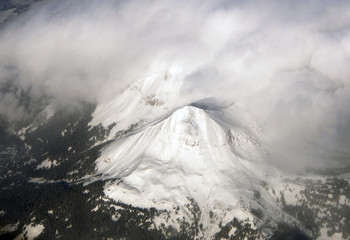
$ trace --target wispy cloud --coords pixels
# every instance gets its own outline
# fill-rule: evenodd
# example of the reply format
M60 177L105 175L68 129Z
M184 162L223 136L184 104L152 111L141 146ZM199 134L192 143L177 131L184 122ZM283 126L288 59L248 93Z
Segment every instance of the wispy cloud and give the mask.
M171 67L176 66L182 69L184 82L183 95L201 97L216 97L242 102L266 127L269 134L264 140L270 148L275 164L301 166L305 164L313 167L341 155L345 159L350 156L350 110L347 106L350 102L350 52L350 15L348 11L350 4L345 1L190 1L111 1L76 1L60 0L37 4L29 11L3 26L0 33L0 83L11 81L34 98L49 96L54 103L65 104L81 100L99 103L111 99L125 85L149 74L159 66ZM0 113L17 119L27 111L22 111L17 91L0 95Z

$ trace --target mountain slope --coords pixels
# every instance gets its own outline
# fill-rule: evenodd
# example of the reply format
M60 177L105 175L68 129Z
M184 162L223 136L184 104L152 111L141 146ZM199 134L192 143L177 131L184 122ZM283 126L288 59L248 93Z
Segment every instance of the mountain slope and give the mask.
M106 195L114 200L144 208L171 209L178 209L178 214L173 219L180 217L188 216L185 206L194 200L201 210L200 224L204 225L203 234L209 236L218 231L219 222L226 224L235 217L241 220L250 219L252 222L254 218L248 209L257 207L257 203L252 202L248 204L257 191L263 195L266 216L273 217L277 210L276 204L266 191L260 186L260 182L268 176L277 175L277 170L268 169L264 164L264 159L267 155L251 129L240 118L244 119L244 110L234 104L226 107L218 107L213 100L207 100L182 107L177 109L167 117L153 122L115 142L107 147L97 161L97 173L102 175L102 179L121 179L113 184L107 184L105 190ZM217 218L214 222L210 215L214 214ZM275 216L275 221L279 221L279 218ZM173 220L172 225L177 223Z
M91 128L92 111L96 108L88 105L80 111L63 110L52 115L38 125L29 126L11 135L7 130L0 151L2 167L0 213L0 237L10 239L33 230L43 230L38 237L49 239L59 237L66 239L88 238L95 239L107 238L144 239L245 239L282 239L288 237L299 239L307 234L315 239L331 237L342 239L348 238L350 186L349 180L324 176L300 176L288 175L273 168L265 161L270 157L262 139L266 134L253 120L240 104L224 104L211 99L205 99L163 112L160 117L154 116L134 127L129 127L113 134L114 128L124 119L114 119L112 124L105 128L100 125ZM159 106L152 106L155 113Z

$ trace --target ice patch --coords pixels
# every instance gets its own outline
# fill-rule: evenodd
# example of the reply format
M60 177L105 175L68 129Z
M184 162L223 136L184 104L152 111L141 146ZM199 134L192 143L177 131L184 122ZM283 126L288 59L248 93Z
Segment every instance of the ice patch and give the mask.
M99 207L97 204L96 207L90 211L94 212L98 211Z
M15 240L19 240L24 239L32 240L39 236L43 231L44 229L44 225L40 224L36 225L32 223L31 225L25 225L23 229L23 232L16 237Z
M55 166L59 165L57 161L55 160L51 160L48 158L46 159L40 164L36 167L37 171L39 169L45 168L46 169L48 169Z
M18 227L19 223L20 222L18 222L14 224L10 224L3 226L0 227L0 234L10 233L16 231ZM3 212L4 214L4 211L0 211Z
M347 200L347 199L345 195L341 195L339 198L339 204L344 205L345 203L346 205L348 201Z

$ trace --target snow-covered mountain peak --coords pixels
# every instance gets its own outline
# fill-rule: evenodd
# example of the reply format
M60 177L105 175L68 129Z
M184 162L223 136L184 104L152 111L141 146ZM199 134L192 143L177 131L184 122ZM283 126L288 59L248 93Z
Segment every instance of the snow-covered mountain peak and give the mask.
M160 118L129 135L117 140L106 148L97 162L97 173L102 175L102 179L121 179L117 184L113 183L106 186L105 193L115 200L141 207L155 207L159 209L172 209L178 206L182 207L188 203L189 199L194 199L207 217L203 217L202 223L209 228L209 211L214 209L221 218L226 214L230 220L234 216L244 219L250 216L240 205L240 199L245 198L250 199L253 191L266 173L260 163L264 157L264 151L245 124L238 121L239 117L231 122L227 119L238 111L235 105L220 109L211 108L198 104L192 104L177 109L165 118ZM250 154L248 159L246 152Z
M104 163L108 162L108 166L111 159L125 163L130 161L133 158L137 159L140 156L145 155L166 161L180 157L184 154L196 152L202 158L224 159L228 158L237 157L244 160L249 160L244 158L244 151L255 152L257 157L263 150L258 141L242 123L234 121L230 127L227 118L232 109L228 108L224 110L207 110L190 105L179 108L167 117L158 119L126 137L119 139L109 146L105 151L107 155L108 161L104 160L98 167L103 169ZM218 152L222 152L233 156L225 158L214 156ZM262 160L264 154L261 154L254 162L258 162ZM115 171L114 175L118 177L119 171ZM109 166L108 173L113 171ZM126 151L120 149L131 148ZM130 154L137 154L131 158ZM123 158L127 159L125 162Z
M219 145L223 145L225 142L225 134L223 129L202 109L191 106L186 106L181 108L176 111L165 121L158 126L163 132L176 138L188 145L193 146L197 146L201 143L194 141L203 141L207 144L210 144L212 142Z
M96 162L96 177L107 181L104 192L111 199L137 207L162 209L176 214L166 223L179 228L177 218L192 222L193 218L187 206L196 204L201 212L201 219L196 219L204 226L202 234L210 236L218 230L219 223L227 223L234 218L241 220L255 219L249 209L264 206L266 215L278 222L280 217L277 213L280 211L275 201L261 183L268 179L271 184L278 181L279 172L264 161L269 157L260 138L263 132L261 127L239 102L223 102L212 98L208 98L193 102L193 99L181 98L182 77L179 71L159 71L128 86L118 96L108 103L98 105L93 115L92 126L101 123L105 126L116 123L111 132L109 139L114 141L105 148ZM261 197L259 204L253 200L257 191Z

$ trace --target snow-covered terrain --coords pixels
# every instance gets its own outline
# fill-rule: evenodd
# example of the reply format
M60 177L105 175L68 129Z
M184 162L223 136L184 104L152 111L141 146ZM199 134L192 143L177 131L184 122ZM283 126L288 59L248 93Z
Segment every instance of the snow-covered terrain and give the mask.
M133 125L151 121L155 119L160 118L176 107L182 104L186 100L178 98L182 84L181 77L181 70L175 67L168 70L159 69L149 76L139 80L124 88L121 93L117 93L115 98L108 102L99 104L93 114L93 118L90 124L94 126L95 125L101 124L106 127L113 123L118 122L117 126L112 130L115 132L124 130Z
M178 219L191 220L186 206L194 201L202 212L198 223L203 225L203 236L207 238L218 231L219 223L226 224L234 218L253 222L254 217L250 211L252 208L263 210L266 217L272 220L271 224L282 221L293 222L292 217L283 219L275 198L262 185L262 181L273 185L280 181L283 173L266 164L268 153L258 136L265 133L240 103L223 104L213 99L205 99L195 102L190 102L177 107L169 101L169 95L175 99L182 82L159 77L138 82L130 87L109 104L97 107L92 124L100 122L106 125L116 122L116 132L123 132L123 128L128 133L116 135L116 140L105 148L97 160L96 170L101 179L106 180L113 179L105 185L105 196L120 202L143 208L152 208L177 211L166 224L179 227ZM156 99L159 104L146 105L142 96L144 92ZM128 129L127 123L140 123L132 129ZM258 193L262 200L258 204L253 198ZM165 222L159 220L158 225ZM163 104L169 106L164 109ZM172 87L168 87L169 81Z
M32 240L39 236L44 229L44 226L40 224L36 225L34 224L30 224L32 225L25 226L22 233L15 238L15 240L20 240L25 239Z
M0 239L158 239L162 240L195 239L271 239L350 239L350 182L349 145L350 141L349 82L349 3L322 1L203 1L195 0L173 1L153 0L149 1L119 0L88 1L82 0L1 0L0 5Z
M303 237L345 239L349 237L350 184L348 180L314 174L302 175L288 174L269 165L268 130L251 115L239 101L223 102L213 98L197 99L181 97L181 76L172 71L161 70L149 78L143 78L128 86L110 102L96 106L86 105L84 109L76 112L64 111L55 113L36 124L22 127L11 135L4 135L8 141L0 152L2 161L0 218L1 222L0 235L11 238L29 236L33 237L74 239L83 237L88 238L138 239L138 236L148 236L152 239L282 239L287 236Z

